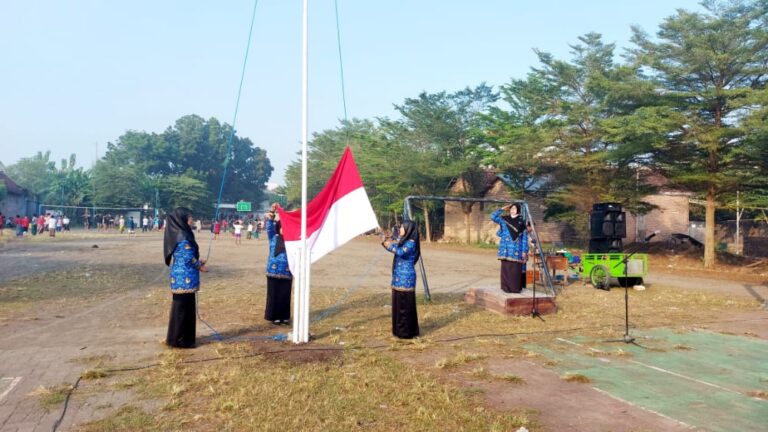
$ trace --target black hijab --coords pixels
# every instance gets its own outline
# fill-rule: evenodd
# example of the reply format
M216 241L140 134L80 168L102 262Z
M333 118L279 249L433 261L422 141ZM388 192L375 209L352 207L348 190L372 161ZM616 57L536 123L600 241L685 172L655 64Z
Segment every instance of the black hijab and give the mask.
M399 238L397 242L398 247L402 247L408 240L413 240L415 245L416 256L414 262L417 262L420 257L420 241L419 236L418 225L413 221L409 220L402 223L405 232L404 235ZM392 268L394 272L397 257L395 256L393 260L393 266Z
M273 253L273 257L277 257L281 254L286 252L284 238L280 231L281 231L281 221L275 222L276 242L275 247Z
M516 241L519 235L526 229L525 225L521 211L521 207L519 203L515 203L511 204L517 209L517 216L515 217L510 216L508 210L502 218L507 225L513 241Z
M175 247L182 241L187 240L193 248L195 258L199 259L199 247L195 240L194 234L187 221L192 214L190 210L183 207L178 207L166 216L166 223L164 237L164 256L166 265L170 265Z

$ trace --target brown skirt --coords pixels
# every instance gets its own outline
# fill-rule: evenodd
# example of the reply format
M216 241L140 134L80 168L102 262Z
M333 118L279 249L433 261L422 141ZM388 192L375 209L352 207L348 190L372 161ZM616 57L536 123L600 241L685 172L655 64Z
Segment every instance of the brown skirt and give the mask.
M501 260L501 290L507 293L518 293L522 291L522 263L514 261Z

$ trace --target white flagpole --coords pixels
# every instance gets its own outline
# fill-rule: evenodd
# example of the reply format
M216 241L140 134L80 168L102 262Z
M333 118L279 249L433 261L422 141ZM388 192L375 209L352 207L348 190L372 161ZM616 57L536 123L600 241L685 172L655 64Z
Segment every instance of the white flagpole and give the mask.
M302 44L302 192L301 215L301 237L302 241L298 280L297 295L293 296L295 300L294 309L294 322L293 343L300 343L308 342L309 290L310 263L307 247L307 153L308 131L308 0L303 0L303 8L302 29L303 33Z

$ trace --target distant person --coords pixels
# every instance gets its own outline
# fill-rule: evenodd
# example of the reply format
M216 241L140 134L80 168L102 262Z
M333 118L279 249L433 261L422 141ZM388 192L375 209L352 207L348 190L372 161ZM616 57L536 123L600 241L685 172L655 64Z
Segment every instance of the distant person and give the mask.
M242 234L243 224L241 220L236 220L233 224L235 243L237 245L241 245L241 238Z
M247 235L246 239L249 240L252 238L253 231L254 227L253 221L249 221L247 227Z
M176 209L166 216L166 226L164 236L164 258L166 265L170 267L170 286L172 294L172 303L166 340L167 346L183 348L191 348L195 347L196 327L196 306L195 297L200 285L200 279L199 272L207 272L205 261L199 258L199 248L191 227L193 221L191 210L181 207Z
M128 220L126 221L126 225L129 236L133 236L135 233L135 222L133 216L130 216Z
M197 234L198 233L200 233L202 229L202 221L201 219L197 219L195 222L195 226Z
M213 240L217 240L221 230L221 224L217 219L212 226L214 237L213 235Z
M266 269L267 285L267 295L264 319L277 325L290 323L291 290L293 277L289 268L282 229L280 221L275 221L276 204L273 204L266 223L266 229L269 241L269 252Z
M420 243L418 227L414 221L406 221L399 227L398 240L390 239L383 239L382 246L388 251L394 254L392 266L391 293L392 301L392 335L402 339L409 339L419 336L419 329L415 293L416 279L415 264L420 257Z
M125 229L125 220L123 215L121 215L118 221L119 233L122 234L124 233Z
M142 219L142 232L148 232L149 230L149 218L145 215Z
M158 216L155 216L153 220L153 230L158 231L160 228L160 221Z
M52 214L48 214L47 217L47 225L50 237L55 237L56 233L56 219Z
M527 231L518 202L496 210L491 216L491 220L500 225L496 235L500 237L497 259L501 261L501 290L508 293L518 293L522 291L522 267L527 261L529 249Z
M0 214L0 236L3 236L4 232L5 224L5 218L1 211Z
M66 215L62 218L62 222L63 230L66 231L70 231L70 219Z
M58 233L62 232L63 228L63 219L60 214L58 217L57 215L55 219L56 221L56 230Z
M37 233L42 234L47 227L46 226L46 220L45 216L41 213L35 222L37 226Z
M21 216L17 214L15 218L14 217L14 222L16 230L16 237L22 237L23 235L24 230L23 229L22 220Z
M33 216L31 220L29 225L30 233L31 236L36 236L38 231L37 224L37 218L38 220L37 214L33 214Z

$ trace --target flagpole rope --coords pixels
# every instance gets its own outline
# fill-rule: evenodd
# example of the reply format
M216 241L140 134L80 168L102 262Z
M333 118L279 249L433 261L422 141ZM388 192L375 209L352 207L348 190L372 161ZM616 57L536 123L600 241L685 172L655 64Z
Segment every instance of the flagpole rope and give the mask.
M214 225L218 219L228 167L230 160L236 124L246 69L251 43L258 1L254 0L251 21L247 41L244 58L241 70L241 75L237 95L231 129L227 142L226 154L223 164L222 176L215 210ZM213 335L216 340L223 340L222 335L201 317L198 304L199 297L196 291L196 312L198 319L212 331ZM213 241L215 234L211 231L211 240L209 244L206 256L206 264L210 258Z

